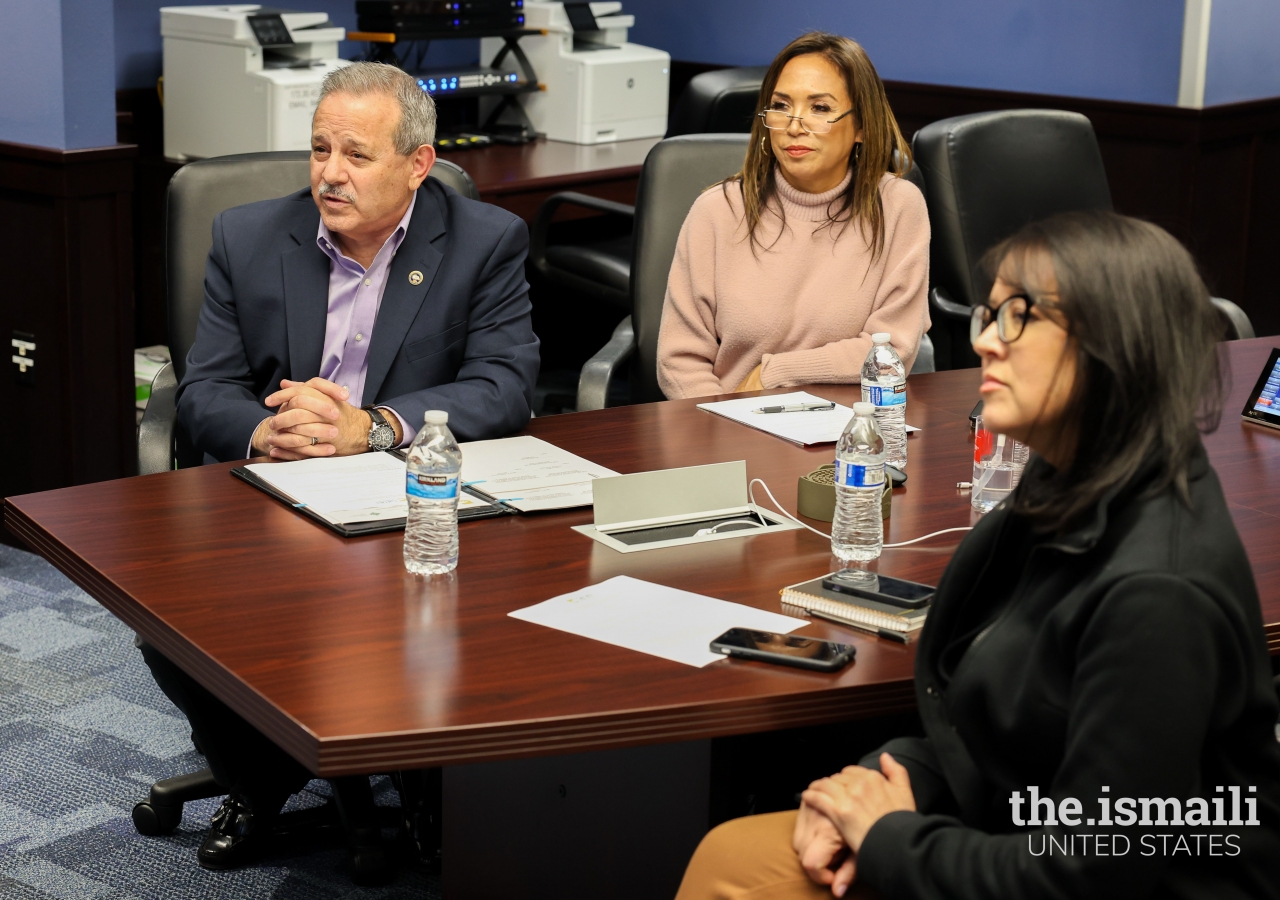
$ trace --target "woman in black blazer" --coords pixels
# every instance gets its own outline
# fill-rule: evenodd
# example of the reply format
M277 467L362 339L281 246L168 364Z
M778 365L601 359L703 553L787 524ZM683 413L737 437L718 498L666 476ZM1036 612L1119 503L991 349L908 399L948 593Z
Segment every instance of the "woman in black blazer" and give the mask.
M1280 746L1276 739L1277 701L1252 571L1198 432L1217 424L1221 394L1215 343L1221 328L1192 259L1176 241L1157 226L1109 213L1074 213L1026 227L989 254L995 279L988 305L975 310L971 338L982 359L985 424L1030 445L1036 451L1017 490L967 535L944 575L917 650L915 684L926 737L893 740L877 754L809 786L797 811L734 820L710 832L691 861L678 898L821 898L867 884L889 898L1176 897L1280 897Z

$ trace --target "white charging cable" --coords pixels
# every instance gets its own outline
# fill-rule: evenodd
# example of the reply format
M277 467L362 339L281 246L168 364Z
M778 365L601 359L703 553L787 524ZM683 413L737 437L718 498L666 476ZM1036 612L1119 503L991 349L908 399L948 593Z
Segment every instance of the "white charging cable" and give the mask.
M754 485L759 483L777 510L789 519L816 534L829 540L832 536L810 526L784 509L772 494L767 484L762 479L756 478L749 482L749 500L755 505L754 490ZM944 529L907 541L883 545L884 550L898 548L921 542L940 535L956 532L963 532L971 530L973 526L965 526Z
M763 528L767 527L762 523L754 520L742 519L738 519L721 522L714 526L700 529L695 532L693 536L704 536L717 534L720 528L732 525L741 525L753 528Z

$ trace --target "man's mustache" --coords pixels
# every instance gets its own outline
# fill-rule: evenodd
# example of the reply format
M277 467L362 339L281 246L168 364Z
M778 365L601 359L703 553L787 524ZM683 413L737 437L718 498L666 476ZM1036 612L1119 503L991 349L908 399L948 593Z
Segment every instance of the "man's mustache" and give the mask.
M333 195L335 197L346 201L355 204L356 200L354 195L340 187L322 181L317 192L319 196Z

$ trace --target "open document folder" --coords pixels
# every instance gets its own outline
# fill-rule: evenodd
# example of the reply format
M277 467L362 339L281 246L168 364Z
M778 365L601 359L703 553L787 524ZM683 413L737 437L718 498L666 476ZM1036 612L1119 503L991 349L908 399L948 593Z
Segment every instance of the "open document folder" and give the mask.
M710 643L730 628L739 627L786 634L810 623L804 620L623 576L617 576L600 583L507 614L513 618L700 668L725 657L710 650Z
M284 463L257 463L233 469L231 473L345 536L355 536L403 529L407 518L406 465L398 456L383 452L341 457L318 458ZM499 504L464 490L459 497L458 516L461 521L510 513Z
M233 474L346 536L403 529L407 515L406 464L399 456L388 452L311 459L284 463L255 463L231 470ZM592 480L618 474L535 437L521 437L459 444L463 457L462 478L464 485L459 497L458 519L482 518L511 512L568 508L592 505Z
M832 409L774 413L761 413L756 410L770 407L785 406L824 405L832 402L805 392L788 393L697 404L698 408L773 435L801 446L810 446L837 442L853 414L851 408L835 404ZM907 424L907 433L920 430Z

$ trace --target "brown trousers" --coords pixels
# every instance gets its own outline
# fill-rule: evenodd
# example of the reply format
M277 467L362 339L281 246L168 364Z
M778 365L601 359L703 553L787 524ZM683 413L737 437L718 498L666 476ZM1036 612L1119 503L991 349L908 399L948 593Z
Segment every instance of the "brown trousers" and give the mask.
M832 900L830 889L812 882L801 867L791 843L797 811L789 811L741 818L724 823L707 834L694 853L680 886L676 900ZM869 898L877 895L860 887L855 881L846 894L846 898Z

